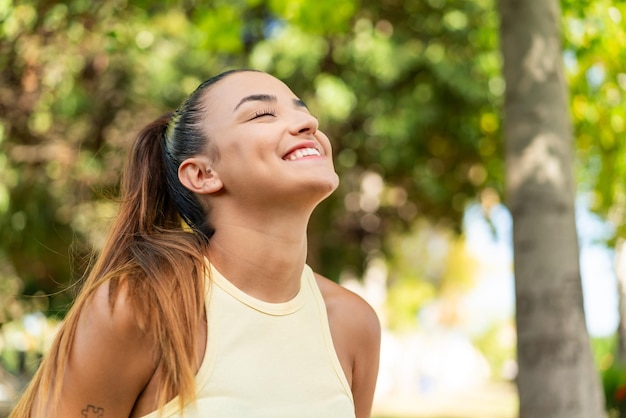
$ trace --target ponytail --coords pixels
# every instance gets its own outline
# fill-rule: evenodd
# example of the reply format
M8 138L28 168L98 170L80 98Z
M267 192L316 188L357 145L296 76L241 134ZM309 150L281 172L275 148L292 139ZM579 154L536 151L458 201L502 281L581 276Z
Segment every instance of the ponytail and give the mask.
M32 380L11 414L12 418L28 417L35 410L38 416L45 416L45 411L55 407L61 396L63 380L58 375L66 368L73 343L80 313L101 284L109 282L109 303L112 310L122 281L125 285L135 314L138 327L152 337L158 353L157 372L161 377L157 398L159 408L178 394L180 407L195 399L195 374L199 365L197 360L198 330L205 316L204 303L206 291L206 265L205 256L208 243L208 235L183 228L178 207L171 195L171 177L167 172L167 159L163 148L170 115L166 114L158 118L140 132L129 154L121 184L120 207L102 251L74 304L68 313L50 349Z
M121 183L121 193L122 205L128 205L128 221L137 223L129 227L140 234L152 234L157 228L174 229L178 227L178 213L168 192L170 179L166 172L163 141L172 113L166 113L145 127L139 134L130 152L129 156Z
M82 289L36 374L10 416L16 418L28 417L34 409L42 417L45 410L55 406L60 400L63 381L58 375L66 368L74 339L79 315L101 284L109 282L109 305L113 309L120 286L123 281L139 328L153 338L158 355L156 370L160 377L157 401L159 410L171 398L178 395L181 410L187 402L195 400L195 373L199 366L197 359L198 330L205 317L204 303L206 290L207 265L205 259L209 240L215 231L208 221L208 205L203 205L195 195L181 184L178 178L178 168L184 159L209 152L215 160L220 156L208 140L204 121L207 110L204 95L208 87L237 70L223 73L202 83L174 113L161 116L142 130L131 149L121 183L120 207L100 256L85 281ZM190 227L184 228L182 220Z

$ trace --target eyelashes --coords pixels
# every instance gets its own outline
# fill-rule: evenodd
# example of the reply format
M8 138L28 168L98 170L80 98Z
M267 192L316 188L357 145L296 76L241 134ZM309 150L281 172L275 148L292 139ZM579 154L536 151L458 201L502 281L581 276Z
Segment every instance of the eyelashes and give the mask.
M275 109L267 108L263 108L265 109L260 109L255 111L250 118L249 121L268 116L275 117L277 116L277 113ZM311 116L316 119L317 119L317 117L309 114Z
M263 109L255 112L254 115L251 120L266 116L276 116L276 114L274 110L270 109Z

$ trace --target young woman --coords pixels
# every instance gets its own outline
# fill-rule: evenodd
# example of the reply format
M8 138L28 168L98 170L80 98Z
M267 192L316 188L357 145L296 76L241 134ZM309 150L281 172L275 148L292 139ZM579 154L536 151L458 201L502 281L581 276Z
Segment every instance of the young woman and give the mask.
M204 82L172 115L160 118L140 132L131 154L123 177L120 213L113 224L108 241L48 354L10 417L227 417L316 418L369 417L378 369L380 329L375 313L360 297L316 274L305 263L307 251L306 229L312 210L338 186L329 140L318 128L317 120L285 84L264 72L232 70Z

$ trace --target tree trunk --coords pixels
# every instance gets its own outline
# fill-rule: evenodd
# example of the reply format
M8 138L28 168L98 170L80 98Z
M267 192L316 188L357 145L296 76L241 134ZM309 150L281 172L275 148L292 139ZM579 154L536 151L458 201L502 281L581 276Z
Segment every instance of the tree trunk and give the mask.
M508 206L513 216L514 256L518 343L520 418L587 418L606 417L599 377L595 368L585 322L580 274L577 235L575 226L572 157L573 142L561 53L559 0L500 0L501 29L501 48L503 55L506 86L504 117Z

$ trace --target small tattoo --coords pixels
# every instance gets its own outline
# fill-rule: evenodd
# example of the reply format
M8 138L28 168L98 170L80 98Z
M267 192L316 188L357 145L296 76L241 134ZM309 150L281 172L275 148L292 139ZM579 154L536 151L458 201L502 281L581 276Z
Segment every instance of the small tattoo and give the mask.
M83 417L88 418L103 418L104 416L104 409L100 407L97 407L93 405L87 405L87 407L81 411Z

